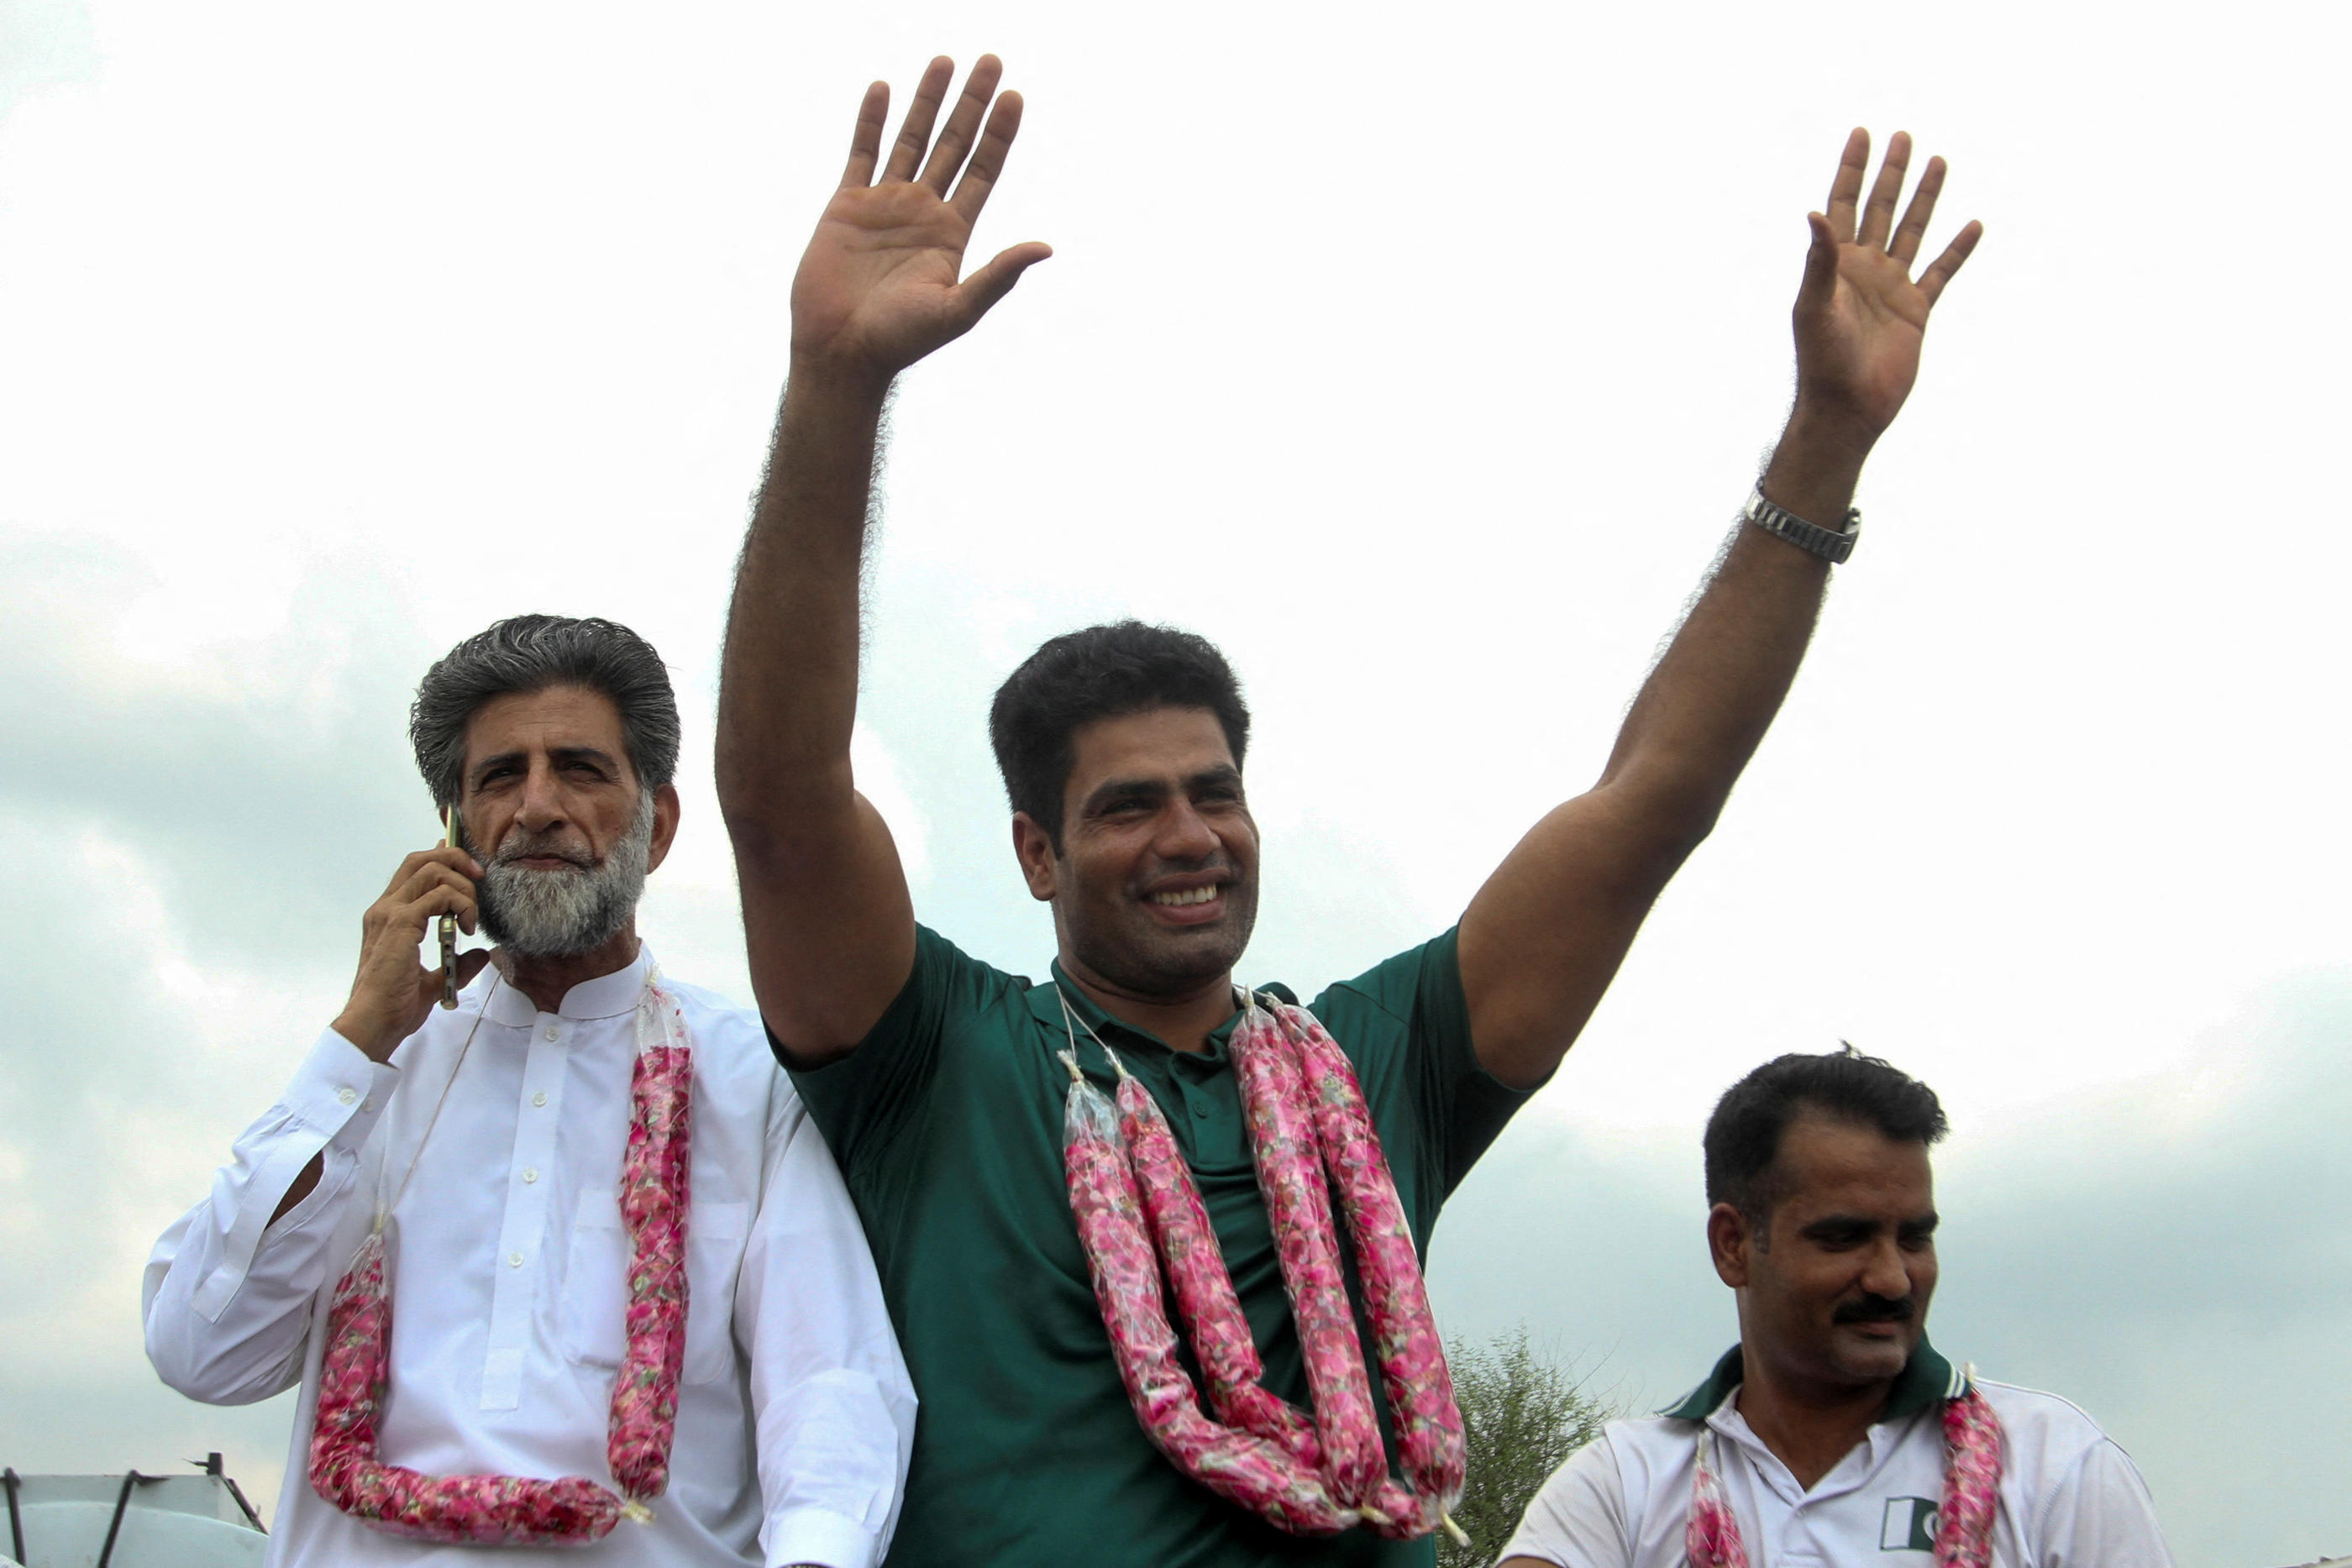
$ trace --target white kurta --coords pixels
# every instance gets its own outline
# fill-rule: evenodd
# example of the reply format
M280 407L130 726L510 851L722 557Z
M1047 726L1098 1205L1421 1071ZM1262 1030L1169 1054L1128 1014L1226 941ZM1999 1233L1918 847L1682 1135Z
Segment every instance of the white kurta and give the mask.
M452 1011L440 1009L381 1066L329 1030L275 1104L238 1138L208 1197L169 1228L151 1257L143 1290L148 1354L165 1383L203 1402L240 1405L303 1385L268 1562L278 1566L516 1563L513 1550L437 1546L385 1534L336 1511L308 1486L308 1448L330 1295L376 1213L415 1166L392 1215L390 1387L380 1425L382 1458L430 1474L579 1475L612 1486L606 1450L611 1389L623 1353L627 1240L616 1197L629 1120L636 1002L651 953L627 967L572 988L551 1015L485 968ZM688 1333L668 1489L649 1525L624 1521L600 1543L560 1552L565 1563L866 1567L880 1562L898 1515L916 1406L859 1223L826 1146L770 1053L756 1013L664 977L681 1005L693 1049ZM273 1226L269 1216L312 1156L324 1154L319 1186Z
M1744 1422L1732 1391L1705 1419L1716 1436L1714 1467L1753 1564L1784 1568L1900 1568L1928 1563L1946 1463L1939 1405L1876 1426L1809 1491ZM2173 1568L2145 1485L2127 1456L2082 1410L2056 1396L1981 1379L1976 1381L2005 1428L2004 1462L1992 1546L1998 1568ZM1616 1421L1554 1473L1529 1506L1502 1560L1523 1557L1568 1568L1683 1568L1699 1423L1657 1416Z

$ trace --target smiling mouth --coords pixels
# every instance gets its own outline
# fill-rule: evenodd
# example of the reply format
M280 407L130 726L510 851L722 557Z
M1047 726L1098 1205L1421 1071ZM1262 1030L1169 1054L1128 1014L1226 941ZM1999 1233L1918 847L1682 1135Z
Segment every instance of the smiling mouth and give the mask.
M1223 891L1222 884L1211 884L1202 887L1174 892L1158 893L1147 895L1147 902L1165 907L1185 907L1207 904L1216 899Z

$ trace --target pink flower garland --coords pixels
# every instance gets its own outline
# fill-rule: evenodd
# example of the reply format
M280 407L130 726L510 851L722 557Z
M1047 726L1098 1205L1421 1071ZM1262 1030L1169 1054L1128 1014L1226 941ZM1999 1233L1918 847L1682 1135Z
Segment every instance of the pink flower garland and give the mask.
M1263 1369L1192 1177L1155 1102L1111 1054L1119 1080L1117 1113L1065 1054L1074 1080L1066 1119L1066 1158L1074 1208L1121 1374L1144 1429L1184 1472L1294 1534L1327 1534L1360 1521L1392 1538L1417 1538L1444 1523L1464 1484L1464 1433L1408 1227L1350 1064L1309 1012L1251 998L1233 1036L1233 1052L1252 1134L1253 1154L1302 1344L1316 1415L1312 1422L1261 1385ZM1390 1479L1339 1262L1326 1176L1347 1213L1409 1486ZM1217 1414L1230 1426L1207 1419L1180 1364L1159 1288L1163 1266Z
M1971 1379L1962 1395L1945 1403L1941 1419L1948 1457L1933 1553L1937 1568L1990 1568L2002 1460L2003 1431L1997 1416ZM1702 1426L1685 1538L1685 1552L1692 1568L1748 1568L1748 1562L1738 1521L1724 1499L1711 1463L1714 1433Z
M541 1479L494 1475L432 1476L379 1461L377 1422L387 1384L391 1312L383 1220L362 1243L331 1298L310 1460L310 1483L324 1500L381 1531L417 1539L457 1544L539 1545L601 1540L623 1516L651 1520L645 1503L666 1490L688 1305L684 1258L689 1197L691 1049L677 1000L649 973L637 1011L638 1051L632 1074L632 1118L620 1188L621 1212L633 1241L625 1315L627 1347L612 1397L607 1458L622 1495L583 1477Z

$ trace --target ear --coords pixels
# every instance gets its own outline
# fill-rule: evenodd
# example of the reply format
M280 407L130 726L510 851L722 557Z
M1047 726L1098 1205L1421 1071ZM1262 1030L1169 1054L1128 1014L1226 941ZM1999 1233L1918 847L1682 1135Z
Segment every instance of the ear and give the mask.
M1055 873L1057 863L1051 835L1026 812L1016 812L1012 821L1013 844L1025 881L1034 899L1049 903L1057 894Z
M681 800L674 784L664 784L656 792L652 839L649 848L647 868L649 872L659 867L665 860L674 841L681 815Z
M1747 1217L1729 1203L1717 1203L1710 1209L1706 1225L1711 1257L1719 1278L1727 1286L1739 1290L1749 1283L1750 1250L1758 1239Z

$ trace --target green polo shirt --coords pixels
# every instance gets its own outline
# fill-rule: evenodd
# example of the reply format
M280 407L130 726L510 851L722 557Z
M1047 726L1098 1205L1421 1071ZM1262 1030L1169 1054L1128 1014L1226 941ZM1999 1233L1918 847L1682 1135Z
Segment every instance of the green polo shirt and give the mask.
M1302 1362L1227 1051L1230 1019L1198 1054L1179 1052L1102 1012L1075 985L1037 985L976 961L929 929L919 929L914 969L901 994L850 1057L792 1077L839 1163L870 1239L885 1296L921 1403L905 1504L888 1562L902 1568L983 1563L992 1568L1173 1568L1282 1563L1423 1565L1434 1562L1432 1542L1388 1542L1361 1529L1318 1541L1288 1537L1184 1478L1150 1443L1128 1404L1070 1212L1063 1167L1065 998L1156 1097L1192 1166L1275 1392L1307 1404ZM1310 1005L1353 1061L1423 1256L1442 1202L1527 1097L1486 1074L1473 1054L1453 932L1322 992ZM1104 1051L1080 1031L1078 1057L1087 1076L1108 1092L1115 1082Z

